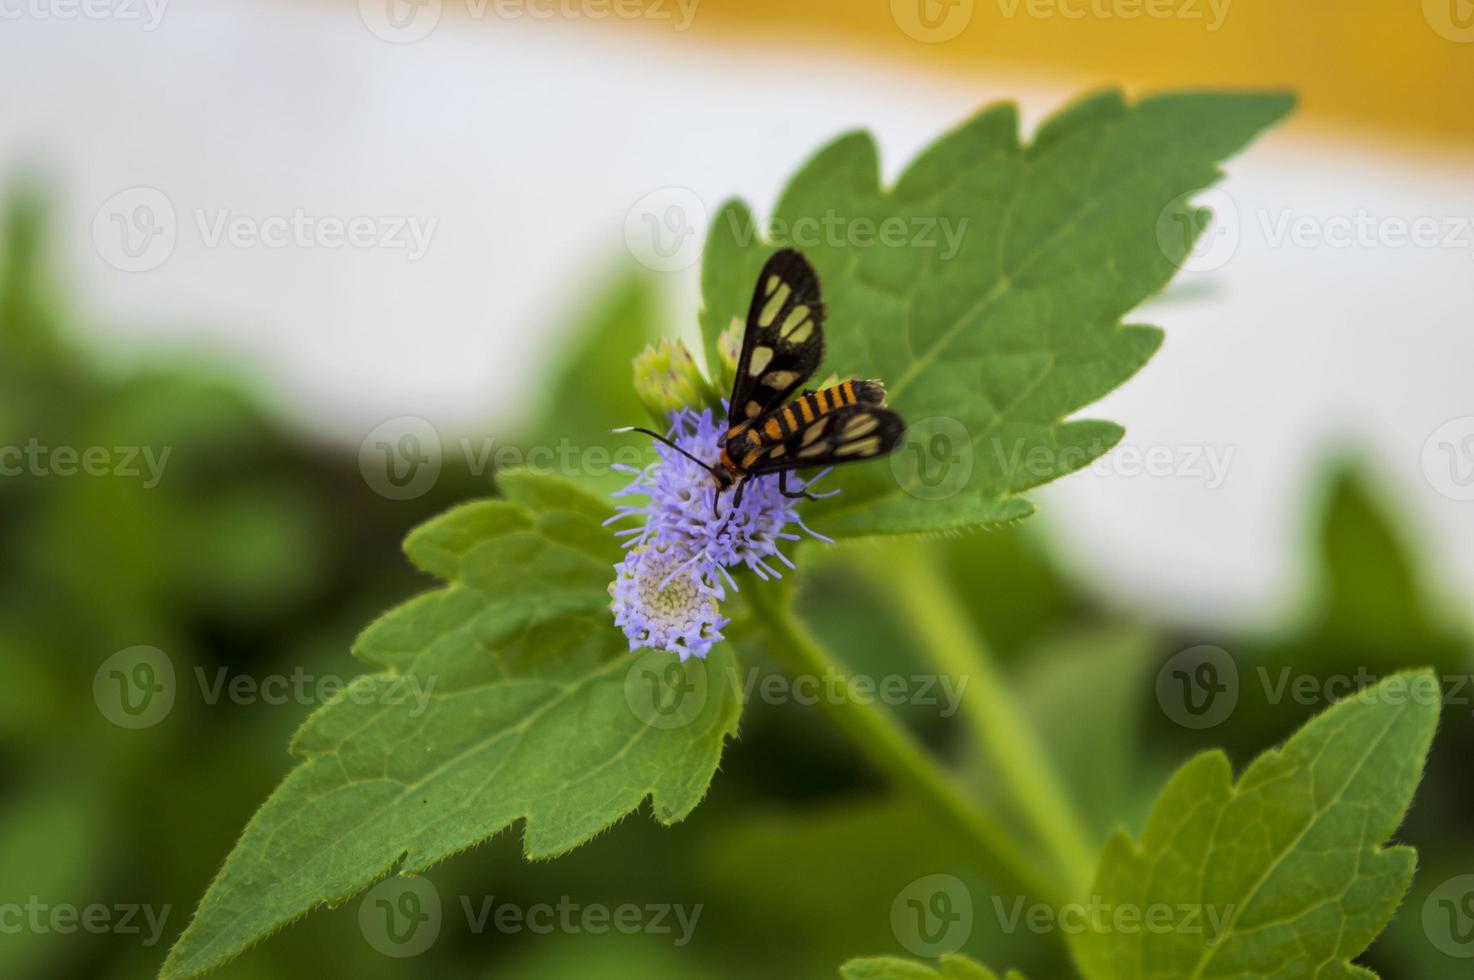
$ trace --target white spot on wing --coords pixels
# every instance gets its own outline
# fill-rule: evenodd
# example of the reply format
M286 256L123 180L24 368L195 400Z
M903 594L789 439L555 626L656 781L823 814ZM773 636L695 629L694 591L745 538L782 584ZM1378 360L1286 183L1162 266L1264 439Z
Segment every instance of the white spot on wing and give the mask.
M781 390L787 388L797 382L800 378L799 373L794 371L775 371L766 375L761 379L762 383L776 390Z
M843 444L834 451L837 456L861 455L873 455L878 452L880 443L879 436L872 436L867 438Z
M787 283L782 283L775 292L770 295L759 316L758 325L763 328L770 327L787 301L792 289Z
M761 345L753 350L748 370L749 375L757 376L763 373L774 356L773 348Z

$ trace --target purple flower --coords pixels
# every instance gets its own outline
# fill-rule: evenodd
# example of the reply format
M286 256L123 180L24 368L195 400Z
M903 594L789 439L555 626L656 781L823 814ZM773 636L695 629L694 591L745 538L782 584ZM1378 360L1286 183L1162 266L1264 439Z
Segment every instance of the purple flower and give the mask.
M720 616L716 597L703 590L682 557L659 543L633 547L624 561L615 566L616 577L609 587L616 623L628 636L631 651L643 648L657 648L678 654L682 662L692 655L703 659L713 644L722 638L721 629L729 620Z
M776 474L748 479L739 505L734 510L735 490L723 492L714 512L715 484L710 471L663 444L657 444L658 462L643 471L621 466L636 478L615 497L645 496L646 504L620 504L612 521L638 515L644 524L616 532L629 539L630 557L615 567L619 577L611 588L615 618L631 641L631 648L660 647L685 656L704 656L728 620L717 620L716 602L725 598L727 586L738 588L728 569L745 566L764 579L781 575L773 561L792 569L795 565L779 550L780 542L800 540L801 535L787 529L791 525L820 540L830 541L804 525L795 507L799 500L782 495ZM719 435L724 431L709 408L701 411L683 410L673 413L668 437L682 449L703 461L717 461ZM662 633L645 629L658 605L662 621L686 623L688 630ZM662 576L653 594L634 587L659 566ZM788 487L794 494L805 488L806 483L790 473ZM679 614L667 608L678 592L682 605Z

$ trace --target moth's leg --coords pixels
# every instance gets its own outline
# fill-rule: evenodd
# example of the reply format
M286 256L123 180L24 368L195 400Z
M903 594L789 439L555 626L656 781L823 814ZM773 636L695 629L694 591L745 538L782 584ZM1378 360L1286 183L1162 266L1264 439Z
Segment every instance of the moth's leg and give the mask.
M789 498L795 499L818 500L822 498L807 491L791 492L788 487L788 477L791 471L784 470L780 472L779 490L782 495Z
M725 531L733 516L740 505L747 480L745 478L736 484L733 501L724 520L718 529L717 534L720 534ZM720 496L721 490L717 490L717 496Z

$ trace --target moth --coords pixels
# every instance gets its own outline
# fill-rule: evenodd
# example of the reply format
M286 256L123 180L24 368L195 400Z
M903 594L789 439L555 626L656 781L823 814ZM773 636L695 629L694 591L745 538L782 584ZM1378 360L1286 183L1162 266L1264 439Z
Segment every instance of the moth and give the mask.
M805 388L796 398L790 399L816 373L825 355L824 310L817 273L798 251L784 248L769 259L759 275L749 309L728 408L727 429L719 439L716 462L706 463L649 429L630 427L614 431L645 433L672 447L711 472L715 484L714 515L722 492L735 487L733 509L740 505L743 491L750 478L779 473L781 492L787 497L817 499L812 493L789 490L788 474L797 469L873 459L891 453L901 442L906 428L901 416L886 406L884 385L880 381L851 379L816 391Z

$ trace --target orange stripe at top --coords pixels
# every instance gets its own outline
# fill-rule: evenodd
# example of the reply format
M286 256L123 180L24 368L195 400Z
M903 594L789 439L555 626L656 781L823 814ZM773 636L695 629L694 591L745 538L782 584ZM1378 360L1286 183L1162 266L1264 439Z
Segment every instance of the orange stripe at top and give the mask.
M832 71L865 72L863 55L919 67L961 91L1012 87L1026 80L1052 77L1065 88L1089 90L1110 82L1136 92L1182 87L1290 87L1301 93L1302 109L1291 121L1292 132L1334 128L1366 145L1408 150L1408 135L1458 150L1465 162L1474 150L1474 116L1466 105L1474 80L1474 29L1465 0L1360 0L1343 4L1287 3L1282 0L1175 0L1164 5L1107 0L1098 3L1045 0L861 3L850 0L702 0L687 32L673 34L668 21L651 17L634 20L609 19L686 46L699 41L730 46L744 56L790 38L822 39L823 48L845 61ZM1323 40L1307 55L1306 38Z

